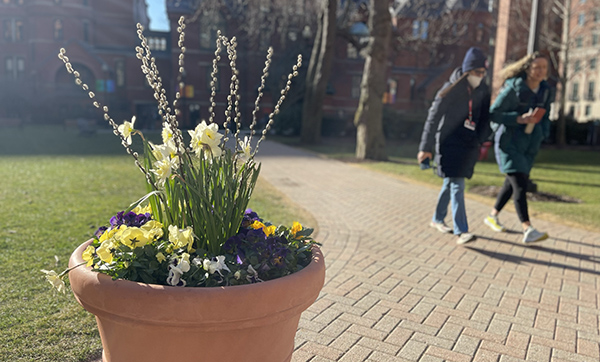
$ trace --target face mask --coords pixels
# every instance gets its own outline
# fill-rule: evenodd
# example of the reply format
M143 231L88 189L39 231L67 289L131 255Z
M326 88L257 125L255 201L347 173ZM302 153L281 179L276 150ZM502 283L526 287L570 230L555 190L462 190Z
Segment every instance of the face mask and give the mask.
M470 85L473 89L477 88L481 83L483 77L479 77L474 75L469 74L471 75L468 75L467 79Z

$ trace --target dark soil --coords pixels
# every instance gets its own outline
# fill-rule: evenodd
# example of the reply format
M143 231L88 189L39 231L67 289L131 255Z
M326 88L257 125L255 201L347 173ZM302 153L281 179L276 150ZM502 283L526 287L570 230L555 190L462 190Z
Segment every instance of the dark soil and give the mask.
M559 195L549 193L545 192L527 192L527 200L530 201L555 202L574 203L580 203L583 201L569 196ZM500 190L500 186L475 186L471 188L470 187L469 191L480 195L489 197L496 198Z

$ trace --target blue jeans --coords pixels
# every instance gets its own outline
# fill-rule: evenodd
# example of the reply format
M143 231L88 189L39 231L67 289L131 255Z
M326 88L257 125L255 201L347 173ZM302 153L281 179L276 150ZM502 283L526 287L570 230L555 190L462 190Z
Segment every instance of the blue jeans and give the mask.
M449 201L452 201L452 215L454 230L454 234L459 235L468 231L468 226L464 199L465 179L462 177L444 177L442 188L438 197L438 201L432 221L438 223L443 223L447 214Z

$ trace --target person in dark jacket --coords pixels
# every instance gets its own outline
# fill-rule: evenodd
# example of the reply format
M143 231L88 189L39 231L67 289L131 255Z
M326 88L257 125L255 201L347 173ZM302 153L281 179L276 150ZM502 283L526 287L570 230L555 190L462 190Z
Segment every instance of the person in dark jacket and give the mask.
M438 92L430 108L424 127L417 157L420 164L435 155L434 160L437 165L437 175L443 178L443 184L430 226L442 232L453 232L458 236L457 243L462 244L474 240L475 236L469 232L464 199L465 178L471 178L478 158L480 146L491 133L489 121L490 92L488 86L482 81L486 74L487 58L479 48L472 47L467 51L461 67L454 70L449 79ZM444 221L451 200L452 206L453 229L449 228Z
M495 205L490 214L483 222L495 231L503 231L507 229L498 221L498 214L512 196L516 210L524 231L523 242L526 244L548 238L548 234L539 231L532 227L529 219L526 195L529 176L536 156L543 140L549 136L550 130L549 116L552 99L552 91L546 80L548 72L548 60L537 52L529 55L503 69L504 85L490 110L492 123L492 127L495 132L495 152L500 171L506 175L504 184L498 195ZM542 108L546 112L537 124L532 114L535 108Z

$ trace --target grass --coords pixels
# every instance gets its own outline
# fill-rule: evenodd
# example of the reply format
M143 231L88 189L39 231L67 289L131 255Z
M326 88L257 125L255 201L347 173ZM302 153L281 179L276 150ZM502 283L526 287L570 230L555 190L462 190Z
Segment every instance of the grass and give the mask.
M538 185L538 191L573 197L582 201L581 203L548 202L536 201L528 202L533 223L538 218L584 228L589 230L600 231L598 223L600 219L600 157L599 150L556 149L544 146L539 153L530 178ZM360 162L361 166L398 177L411 182L418 182L438 189L441 185L441 179L429 171L421 171L415 160L419 145L411 143L388 142L388 153L390 157L388 162ZM355 144L354 139L325 139L320 146L301 146L296 138L277 138L277 140L298 147L303 147L323 155L340 160L355 162L354 156ZM494 160L493 150L490 150L487 160L477 163L473 178L467 181L467 191L476 186L501 186L504 178ZM467 192L467 197L475 198L493 207L495 199ZM511 201L506 208L514 210Z
M0 361L88 361L98 357L101 346L94 317L77 304L72 295L57 294L44 279L39 269L62 270L66 265L71 252L114 214L139 198L145 191L143 174L133 165L131 157L125 154L116 137L106 132L89 138L79 137L76 132L56 127L34 127L22 129L0 129L0 177L2 184L0 192L0 294ZM315 220L263 180L260 180L250 205L264 218L278 224L297 220L306 225L316 226Z

